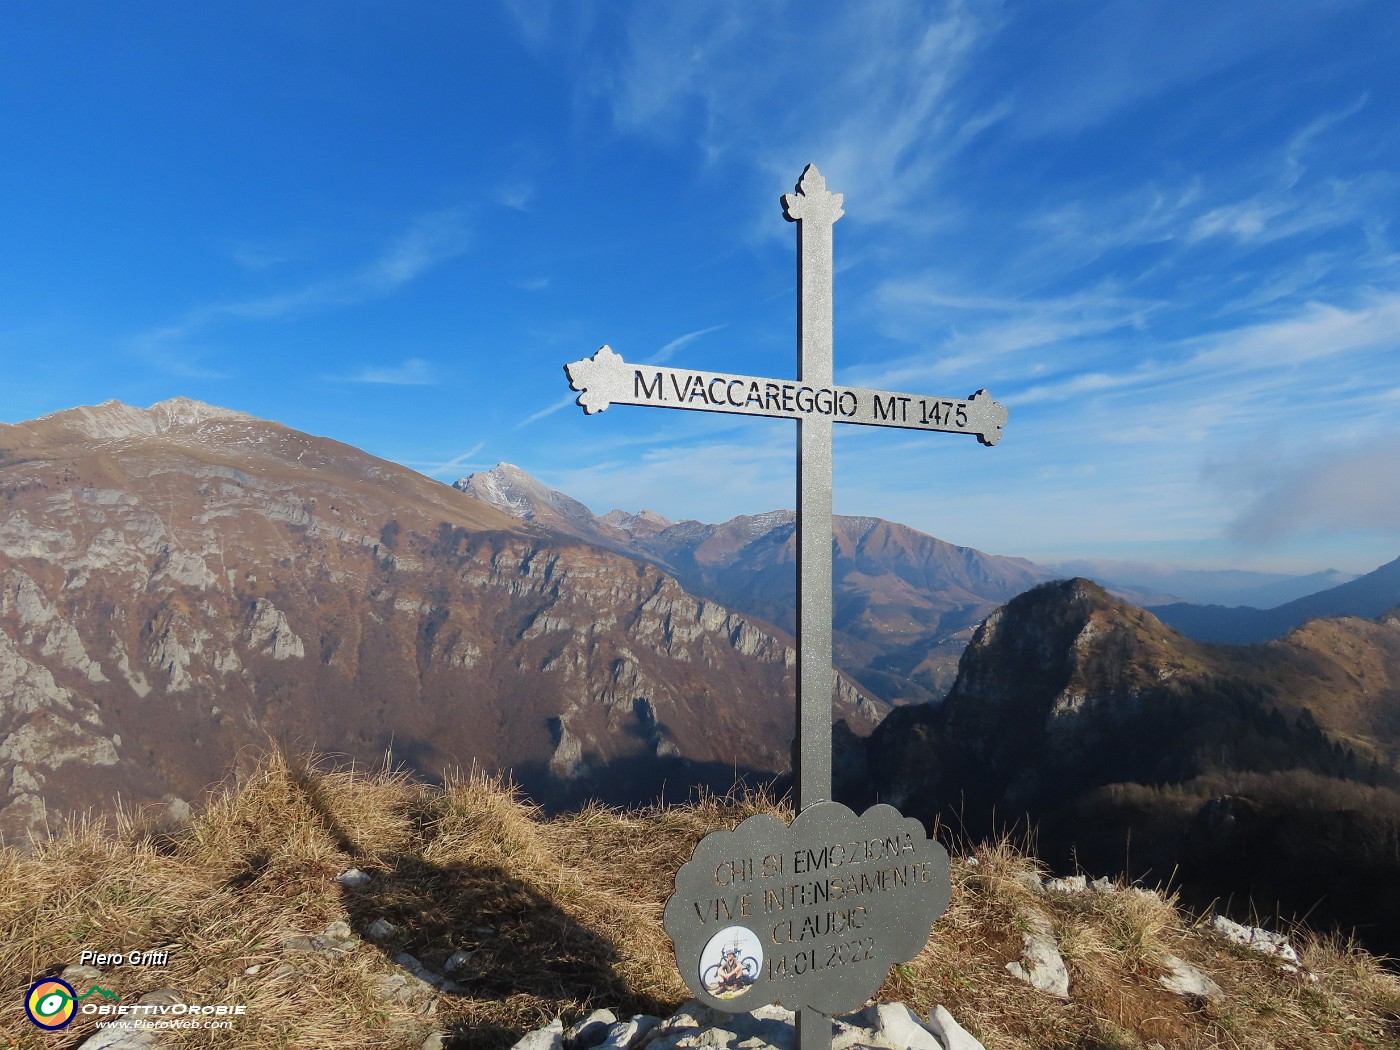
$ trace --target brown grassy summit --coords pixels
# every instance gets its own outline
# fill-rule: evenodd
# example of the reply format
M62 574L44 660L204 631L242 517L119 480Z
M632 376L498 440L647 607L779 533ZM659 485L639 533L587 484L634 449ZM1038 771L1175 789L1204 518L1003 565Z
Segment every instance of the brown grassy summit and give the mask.
M128 1003L163 988L189 1003L246 1004L246 1013L226 1032L182 1032L175 1045L271 1047L418 1047L431 1031L445 1032L450 1046L503 1047L555 1015L572 1022L597 1005L624 1012L665 1014L686 999L660 919L674 873L702 835L762 809L791 817L768 798L704 798L683 806L627 811L594 807L545 821L502 782L473 773L431 788L400 774L331 772L275 755L208 802L188 825L171 831L132 819L81 826L27 854L0 852L0 1042L19 1047L75 1046L94 1026L82 1016L59 1038L30 1027L20 1005L31 982L72 968L83 952L168 951L165 966L112 966L69 976L81 987L98 984ZM991 1050L1006 1048L1385 1047L1400 1039L1400 983L1373 958L1347 944L1294 931L1306 971L1290 975L1265 956L1229 945L1158 893L1127 892L1063 894L1038 890L1034 861L1005 844L955 854L952 905L917 958L894 970L877 995L924 1012L941 1002ZM1046 997L1007 972L1005 963L1017 959L1028 905L1046 913L1070 969L1070 999ZM1223 988L1209 1001L1172 995L1157 980L1171 955L1197 966ZM434 988L411 975L405 952L434 975L452 969L452 983ZM336 878L353 867L369 877L353 889Z

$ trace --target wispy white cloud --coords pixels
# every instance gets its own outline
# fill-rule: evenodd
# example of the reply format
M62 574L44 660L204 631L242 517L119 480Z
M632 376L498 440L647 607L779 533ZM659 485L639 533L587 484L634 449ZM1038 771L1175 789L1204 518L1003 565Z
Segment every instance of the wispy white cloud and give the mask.
M1396 188L1393 172L1360 168L1339 174L1334 162L1341 137L1355 133L1348 122L1367 107L1364 95L1349 105L1313 117L1291 134L1171 179L1155 175L1152 182L1074 198L1024 220L1030 243L1011 260L1008 269L1015 274L1071 273L1073 268L1111 264L1130 288L1172 281L1178 301L1184 293L1206 301L1233 284L1239 289L1226 303L1212 302L1201 314L1249 311L1331 277L1338 290L1393 271L1396 258L1374 216L1387 213ZM1262 255L1258 250L1294 238L1309 246L1305 257L1281 249ZM1367 241L1366 249L1337 238L1349 226Z
M522 182L515 182L496 187L493 195L496 201L505 207L518 211L527 212L536 195L534 184Z
M1183 222L1191 222L1204 191L1200 177L1193 176L1179 185L1146 184L1106 197L1101 194L1093 200L1076 199L1026 216L1026 226L1045 246L1032 245L1030 250L1043 255L1048 247L1061 254L1070 265L1081 264L1128 245L1143 245L1167 242L1179 236Z
M207 304L190 309L172 322L140 333L130 341L139 353L183 342L216 324L233 320L279 321L386 297L439 265L466 252L468 244L467 214L464 208L454 207L422 215L384 246L376 256L354 271L312 281L280 292ZM160 359L158 354L148 354L154 360Z
M228 370L206 367L202 362L210 355L208 351L198 348L182 347L177 350L156 346L147 347L143 356L152 367L172 377L205 380L225 380L233 378L234 374Z
M1346 181L1330 178L1318 184L1300 186L1293 183L1272 187L1244 199L1219 205L1196 217L1187 229L1184 239L1190 244L1215 237L1225 237L1243 244L1265 243L1360 222L1370 213L1369 203L1373 180L1364 178Z
M1187 343L1202 347L1189 357L1186 367L1217 375L1244 370L1267 370L1272 372L1324 361L1334 361L1359 352L1382 354L1392 360L1400 350L1400 291L1366 294L1356 305L1347 307L1317 301L1307 302L1290 315L1195 339Z
M908 207L947 161L1006 115L1000 106L966 109L950 91L974 54L988 43L1001 16L992 4L955 3L939 6L895 0L873 5L832 5L814 17L804 2L771 5L731 2L711 5L643 4L629 12L621 60L591 83L618 129L671 143L686 128L707 164L739 157L769 184L792 181L807 161L820 157L823 174L861 202L865 221L916 220L926 212Z
M468 245L467 212L464 207L456 206L426 214L416 219L405 232L395 239L384 252L351 280L369 295L388 294L446 261L465 253Z
M1098 394L1138 384L1143 381L1142 375L1130 374L1111 375L1101 372L1087 372L1067 377L1055 382L1035 385L1016 391L1014 397L1016 404L1022 406L1043 402L1063 403L1087 394Z
M725 324L718 324L684 334L672 340L663 346L643 363L652 364L661 364L669 360L675 352L704 336L724 328Z
M1348 307L1309 302L1282 316L1154 344L1154 357L1145 361L1112 354L1074 361L1048 379L1010 387L1005 398L1014 409L1036 406L1063 415L1067 424L1101 442L1176 445L1234 444L1260 432L1289 431L1302 435L1335 435L1343 427L1375 428L1393 411L1384 394L1400 382L1400 294L1374 295ZM1332 406L1349 405L1345 419Z
M396 365L371 365L344 376L323 376L327 381L402 386L416 386L435 385L439 382L436 371L431 363L421 358L409 358Z
M456 479L475 470L485 469L490 465L479 462L475 459L486 445L486 441L480 441L465 451L445 461L417 461L406 464L430 477Z
M551 283L551 276L542 276L540 277L519 280L515 282L517 287L525 291L529 291L534 292L543 291L549 287Z
M1314 141L1330 130L1362 112L1369 103L1370 93L1364 92L1349 104L1335 111L1324 113L1315 118L1293 135L1289 141L1286 160L1288 172L1296 178L1304 166L1304 156L1312 149Z
M526 427L552 415L575 403L579 394L572 393L567 396L548 406L525 417L516 425L516 429Z
M1124 296L1113 284L1103 284L1068 295L1037 298L962 294L950 290L951 279L943 274L930 273L880 282L872 295L872 310L879 328L892 337L921 346L918 352L847 370L844 381L863 386L900 388L972 372L987 375L990 368L1004 375L1012 366L999 360L1015 361L1014 370L1023 376L1034 376L1050 347L1068 348L1056 361L1057 370L1085 360L1086 353L1098 353L1105 338L1143 327L1160 304Z
M1146 0L1132 4L1080 5L1028 5L1013 14L1019 34L1035 33L1041 44L1008 84L1015 103L1012 126L1024 136L1068 138L1119 116L1132 107L1210 78L1293 41L1307 41L1319 26L1350 1L1321 2L1290 9L1289 17L1281 17L1273 0L1243 0L1227 5L1211 5L1207 13L1200 5L1170 0Z
M260 271L288 262L292 256L292 252L285 246L262 242L248 241L239 241L229 246L228 253L235 263L247 270Z

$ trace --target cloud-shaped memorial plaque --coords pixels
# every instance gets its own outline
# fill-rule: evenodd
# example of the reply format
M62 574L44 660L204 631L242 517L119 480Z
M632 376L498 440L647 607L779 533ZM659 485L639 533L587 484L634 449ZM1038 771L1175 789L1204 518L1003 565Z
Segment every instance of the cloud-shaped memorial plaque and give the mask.
M774 1002L791 1009L810 1008L830 1016L859 1007L876 991L892 965L911 959L923 948L933 922L947 908L950 892L948 855L941 845L927 837L921 824L887 805L875 805L860 816L837 802L819 802L802 811L790 827L768 814L749 817L732 830L708 834L676 875L675 890L665 908L664 926L673 942L682 976L696 998L727 1012L746 1012Z

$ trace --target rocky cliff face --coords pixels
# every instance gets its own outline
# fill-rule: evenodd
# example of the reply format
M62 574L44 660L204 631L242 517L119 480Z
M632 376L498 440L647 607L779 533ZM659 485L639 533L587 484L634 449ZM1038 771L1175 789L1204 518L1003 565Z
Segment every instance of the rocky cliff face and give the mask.
M899 754L900 771L888 770L882 790L895 799L923 798L952 792L965 801L970 786L980 807L1002 806L1017 810L1044 800L1048 777L1059 776L1088 759L1120 725L1152 713L1151 704L1204 681L1209 664L1199 647L1169 630L1148 613L1115 600L1093 582L1078 578L1038 586L993 612L977 629L962 659L956 683L942 707L907 709L881 736L884 755ZM1124 763L1121 756L1099 756L1101 774Z
M833 645L836 664L874 695L894 704L939 699L954 680L957 662L977 623L1013 596L1052 577L1052 573L1023 559L986 555L877 518L836 516L833 529ZM579 503L549 488L510 463L461 479L456 485L512 516L652 561L677 577L691 592L791 631L795 629L795 517L789 510L742 516L723 523L671 522L649 510L633 514L615 510L596 518Z
M867 770L864 784L849 778L836 793L854 807L884 800L929 823L938 820L975 837L1034 827L1038 852L1054 864L1172 879L1197 904L1231 891L1263 911L1317 908L1313 919L1367 930L1387 952L1400 942L1400 904L1391 892L1400 869L1400 618L1313 620L1283 640L1260 646L1205 646L1185 639L1145 611L1116 600L1090 581L1075 579L1042 585L1015 598L981 624L963 657L955 685L943 705L896 709L866 742L845 741L843 769Z
M238 753L276 739L371 764L387 753L429 774L472 763L508 768L546 799L588 789L617 799L651 790L666 776L683 792L691 776L729 782L733 774L785 769L792 730L792 652L788 639L716 603L695 597L662 570L519 521L472 497L343 445L207 405L177 399L143 410L108 402L0 430L0 828L10 840L120 794L130 804L193 796L224 774ZM836 713L868 731L879 715L867 697L843 682Z

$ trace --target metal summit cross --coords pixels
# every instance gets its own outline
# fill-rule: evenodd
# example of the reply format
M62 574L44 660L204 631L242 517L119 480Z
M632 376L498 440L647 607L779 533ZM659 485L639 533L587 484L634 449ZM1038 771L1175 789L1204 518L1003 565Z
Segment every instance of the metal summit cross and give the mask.
M798 378L790 381L649 365L629 365L606 344L591 357L564 366L586 414L598 413L614 403L797 419L797 553L798 649L796 786L799 814L790 828L770 816L751 817L733 830L706 835L679 873L664 917L684 979L698 998L725 1011L743 1012L774 1001L796 1010L801 1050L830 1050L830 1015L859 1006L874 992L892 964L911 958L923 947L930 924L948 906L948 855L917 823L884 804L859 815L832 801L832 423L839 422L970 434L989 447L999 440L1008 412L981 389L965 400L837 386L833 374L833 225L843 214L843 195L830 192L815 166L807 165L793 193L781 197L785 218L798 224Z

